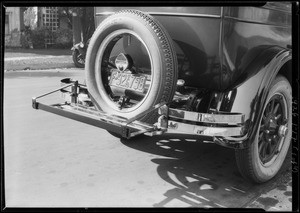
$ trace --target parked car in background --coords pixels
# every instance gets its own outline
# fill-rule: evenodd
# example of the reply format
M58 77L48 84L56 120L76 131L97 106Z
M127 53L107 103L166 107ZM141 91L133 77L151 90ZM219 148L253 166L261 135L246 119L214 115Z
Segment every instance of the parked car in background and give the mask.
M71 48L72 52L72 58L74 63L76 67L80 68L84 68L86 53L87 49L90 39L85 43L83 42L82 41L76 44Z

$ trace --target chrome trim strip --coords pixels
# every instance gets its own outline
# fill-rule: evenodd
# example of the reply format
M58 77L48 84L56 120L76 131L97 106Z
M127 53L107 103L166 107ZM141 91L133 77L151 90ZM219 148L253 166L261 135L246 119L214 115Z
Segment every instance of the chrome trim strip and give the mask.
M152 15L169 16L180 16L195 17L212 18L221 18L221 16L219 15L202 14L186 13L177 13L161 12L147 12L143 11L146 13ZM102 12L100 13L96 13L96 16L105 15L111 15L115 13L116 12Z
M238 17L226 16L225 14L224 19L225 20L232 20L240 22L255 24L259 24L268 26L272 26L286 28L291 28L291 25L283 25L283 24L281 25L269 23L262 22L250 20L237 18Z
M173 121L169 120L168 123L168 127L167 132L170 133L180 133L193 134L207 136L219 136L223 137L234 136L242 136L242 132L243 127L212 127L195 125L177 122L178 121Z
M224 7L221 7L221 19L219 27L219 43L218 47L219 49L218 51L221 65L222 64L224 64L224 53L223 55L224 48L224 17L225 13L224 11ZM223 74L220 73L224 72L223 70L223 66L220 66L219 72L220 74L219 76L221 80L220 81L218 85L220 89L221 87L222 89L223 79ZM221 102L218 103L221 104ZM219 111L219 108L218 109Z
M95 13L96 16L105 15L111 15L115 13L116 12L102 12L100 13Z
M212 18L221 18L221 16L219 15L202 14L186 13L172 13L164 12L166 13L156 12L149 12L150 15L154 15L169 16L182 16L197 17Z
M290 14L292 14L292 8L290 9L286 9L271 7L273 6L268 5L268 2L267 4L259 8L267 9L265 10L270 10L278 12L282 12Z
M190 121L199 122L219 124L229 124L234 125L243 124L245 121L245 115L243 114L219 114L201 113L193 112L189 111L179 110L171 108L169 108L168 116L172 118L176 118Z

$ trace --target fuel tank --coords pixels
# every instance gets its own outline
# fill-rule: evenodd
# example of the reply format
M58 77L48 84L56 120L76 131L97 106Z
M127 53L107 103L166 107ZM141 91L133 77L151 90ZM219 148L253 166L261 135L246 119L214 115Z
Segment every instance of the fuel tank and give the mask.
M173 40L178 60L179 78L184 80L186 86L211 89L212 90L223 91L230 88L238 82L246 79L252 74L245 72L246 66L255 60L257 53L271 46L277 46L286 47L291 44L291 8L287 7L282 10L267 4L261 7L95 7L95 21L96 27L108 16L115 12L126 9L134 9L142 11L153 16L162 24ZM138 60L143 61L144 56L140 55Z

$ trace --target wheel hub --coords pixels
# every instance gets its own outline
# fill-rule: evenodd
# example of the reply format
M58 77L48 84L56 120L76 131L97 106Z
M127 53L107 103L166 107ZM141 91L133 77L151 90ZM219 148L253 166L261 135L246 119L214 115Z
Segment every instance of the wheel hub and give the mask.
M277 128L278 128L278 125L277 120L276 120L274 115L272 114L270 114L267 118L266 120L265 131L268 134L273 134L275 133Z

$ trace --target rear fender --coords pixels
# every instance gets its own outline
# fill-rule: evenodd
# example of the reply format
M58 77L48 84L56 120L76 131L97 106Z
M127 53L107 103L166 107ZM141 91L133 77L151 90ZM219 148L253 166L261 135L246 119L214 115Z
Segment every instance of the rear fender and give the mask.
M270 87L273 81L280 70L284 65L292 59L292 55L291 51L277 46L275 47L269 48L264 51L253 61L247 66L243 72L247 73L242 80L240 79L230 88L228 88L227 92L223 93L223 98L220 105L220 111L238 112L245 114L245 118L246 124L244 133L247 134L247 138L249 142L248 145L254 141L255 136L258 129L260 118L263 112L263 108L266 102L266 99L269 93ZM291 69L286 71L291 72Z

